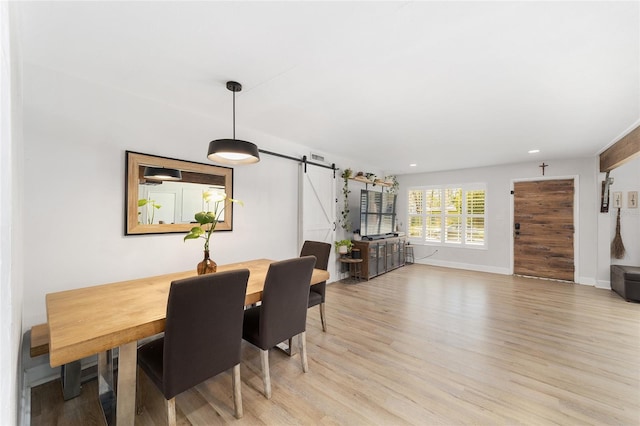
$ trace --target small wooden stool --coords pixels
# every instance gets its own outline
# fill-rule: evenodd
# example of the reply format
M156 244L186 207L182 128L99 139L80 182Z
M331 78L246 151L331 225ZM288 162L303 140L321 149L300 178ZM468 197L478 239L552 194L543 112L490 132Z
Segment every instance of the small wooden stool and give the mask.
M342 257L338 259L342 263L349 264L349 273L351 278L352 276L355 280L359 281L362 279L361 266L363 259L355 259L347 257Z

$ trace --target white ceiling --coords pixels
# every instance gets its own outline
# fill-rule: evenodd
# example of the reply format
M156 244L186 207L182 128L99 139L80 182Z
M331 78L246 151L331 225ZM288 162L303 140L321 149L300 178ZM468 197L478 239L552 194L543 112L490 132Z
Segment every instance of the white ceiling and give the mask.
M391 173L445 170L518 162L593 156L640 122L640 2L178 2L26 2L15 5L23 61L194 111L202 116L231 115L231 93L225 89L226 80L238 80L244 88L237 96L237 125L311 147L316 151L353 158ZM540 149L540 154L527 154L530 149Z

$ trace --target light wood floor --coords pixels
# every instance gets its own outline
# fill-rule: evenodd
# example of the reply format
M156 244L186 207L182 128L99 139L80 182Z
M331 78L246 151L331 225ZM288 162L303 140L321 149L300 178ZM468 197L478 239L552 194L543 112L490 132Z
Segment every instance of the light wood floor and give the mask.
M230 373L224 373L177 397L178 423L204 425L231 423L252 425L269 424L393 425L404 424L427 425L475 424L484 425L518 424L607 425L640 425L640 304L628 303L611 291L579 285L418 265L410 265L358 285L340 282L327 286L328 333L322 333L317 308L309 310L307 336L310 373L302 373L298 355L290 359L278 351L270 351L273 397L269 402L261 395L260 361L257 349L244 343L241 369L244 419L234 420ZM62 404L58 383L54 382L32 389L32 425L70 424L75 425L100 424L94 381L84 385L82 396ZM147 393L147 410L135 420L141 425L164 424L163 398L147 380L142 381Z

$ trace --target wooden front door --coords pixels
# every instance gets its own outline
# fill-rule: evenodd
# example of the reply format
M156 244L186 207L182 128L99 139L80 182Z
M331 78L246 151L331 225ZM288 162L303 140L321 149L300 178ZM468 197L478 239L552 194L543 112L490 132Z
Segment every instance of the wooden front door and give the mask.
M514 183L514 274L567 281L574 281L574 179L569 179L518 182Z

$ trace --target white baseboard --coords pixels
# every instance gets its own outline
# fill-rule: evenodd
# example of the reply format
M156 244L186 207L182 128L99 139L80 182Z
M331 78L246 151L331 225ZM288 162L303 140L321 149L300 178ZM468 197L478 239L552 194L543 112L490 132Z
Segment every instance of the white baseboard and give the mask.
M509 268L494 267L490 266L473 264L469 264L454 262L430 259L431 260L416 260L415 264L416 263L427 265L437 266L451 268L469 270L481 272L494 273L504 275L511 275Z
M597 287L597 282L594 278L590 277L578 277L577 281L575 282L578 284L592 286Z
M505 275L512 275L510 268L495 267L483 265L461 263L457 262L446 261L430 259L431 260L416 260L416 263L420 264L436 266L459 269L500 274ZM610 289L610 281L600 281L590 277L579 277L576 282L576 284L587 285L601 288Z

